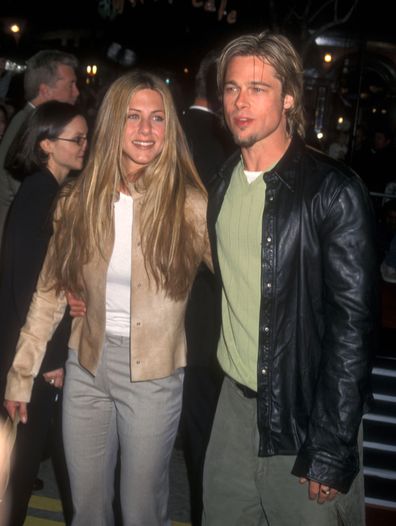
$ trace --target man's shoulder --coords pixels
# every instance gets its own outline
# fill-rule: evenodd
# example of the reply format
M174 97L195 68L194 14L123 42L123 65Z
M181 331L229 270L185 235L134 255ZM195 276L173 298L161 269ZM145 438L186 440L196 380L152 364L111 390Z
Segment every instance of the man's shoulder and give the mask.
M11 144L25 121L27 117L33 109L30 105L26 105L15 114L8 125L2 140L0 144L0 165L2 166L4 162L5 157Z
M241 159L241 154L239 149L237 149L227 158L219 170L217 171L209 182L208 187L208 193L209 197L213 195L218 189L227 187L231 179L233 173L235 169L238 165Z
M303 183L300 187L305 195L320 195L322 204L326 202L329 204L344 201L344 205L352 199L355 203L360 202L367 201L368 197L368 191L366 186L358 174L348 165L342 161L334 159L322 152L307 146L304 153L301 166L297 178L301 178Z
M28 116L34 109L33 105L27 104L15 113L10 122L8 126L5 134L4 137L6 136L8 131L10 130L12 131L16 129L18 130L22 124Z
M218 117L211 112L193 108L188 108L182 116L181 121L182 125L185 132L188 137L190 136L194 137L201 134L204 136L204 134L212 134L214 129L215 131L220 123Z
M304 175L308 176L312 173L318 173L320 177L326 177L338 179L358 179L358 175L356 173L349 165L342 161L332 158L327 154L315 148L308 145L305 145L303 153L304 166L305 168Z

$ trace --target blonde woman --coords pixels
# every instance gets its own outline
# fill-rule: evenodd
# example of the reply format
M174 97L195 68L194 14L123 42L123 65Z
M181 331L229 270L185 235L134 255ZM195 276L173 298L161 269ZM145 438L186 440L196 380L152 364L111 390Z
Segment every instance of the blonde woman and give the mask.
M113 525L114 468L119 447L121 464L120 498L124 525L161 526L170 524L167 511L169 462L178 426L182 396L183 368L186 364L184 317L188 294L198 266L202 260L211 265L206 226L206 194L192 162L169 89L161 79L149 72L135 71L119 78L110 87L100 107L86 169L74 185L69 185L58 203L54 225L54 233L25 326L22 329L16 357L8 375L6 406L12 418L18 412L22 420L27 418L27 405L35 375L44 354L45 344L66 307L65 289L83 299L86 306L86 316L74 319L72 330L64 391L64 438L75 512L72 525Z

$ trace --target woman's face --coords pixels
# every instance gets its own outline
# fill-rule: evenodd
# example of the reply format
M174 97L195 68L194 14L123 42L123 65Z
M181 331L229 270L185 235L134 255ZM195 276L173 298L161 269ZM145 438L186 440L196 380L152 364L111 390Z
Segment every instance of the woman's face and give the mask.
M47 167L54 175L58 180L66 177L71 170L81 170L83 166L87 145L87 136L88 128L86 120L83 116L77 116L69 122L57 138L53 140L43 140L41 146L48 155L48 160Z
M128 174L132 174L141 168L151 163L162 151L164 145L165 131L165 113L163 100L160 93L151 89L141 89L132 96L129 105L127 112L127 120L124 131L123 148L123 154L126 170Z

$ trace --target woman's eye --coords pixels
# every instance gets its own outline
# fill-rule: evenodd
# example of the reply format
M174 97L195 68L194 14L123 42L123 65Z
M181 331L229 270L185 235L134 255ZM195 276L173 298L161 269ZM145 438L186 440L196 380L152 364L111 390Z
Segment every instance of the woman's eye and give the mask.
M154 121L157 122L163 122L165 120L163 116L161 115L154 115L153 118Z
M139 115L136 113L130 113L132 114L128 114L128 119L131 120L137 120L139 119Z

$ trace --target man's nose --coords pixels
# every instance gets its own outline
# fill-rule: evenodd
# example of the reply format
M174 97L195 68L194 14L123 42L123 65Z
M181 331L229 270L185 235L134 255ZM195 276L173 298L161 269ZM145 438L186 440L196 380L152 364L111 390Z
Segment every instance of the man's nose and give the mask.
M238 94L235 101L235 105L239 108L246 107L248 104L248 100L247 93L246 91L241 89Z

